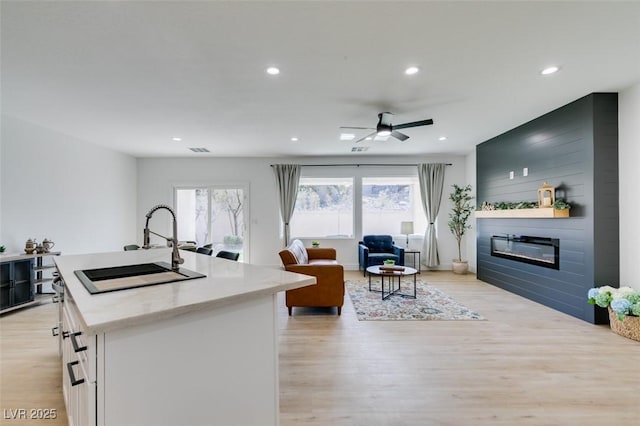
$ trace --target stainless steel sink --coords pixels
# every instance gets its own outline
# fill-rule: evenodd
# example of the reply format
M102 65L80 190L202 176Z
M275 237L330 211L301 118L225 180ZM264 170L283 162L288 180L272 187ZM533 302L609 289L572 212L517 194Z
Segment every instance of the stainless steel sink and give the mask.
M158 262L154 263L150 263L120 266L73 271L85 287L91 294L97 294L107 292L188 280L206 277L205 275L183 268L172 270L170 264L165 262Z

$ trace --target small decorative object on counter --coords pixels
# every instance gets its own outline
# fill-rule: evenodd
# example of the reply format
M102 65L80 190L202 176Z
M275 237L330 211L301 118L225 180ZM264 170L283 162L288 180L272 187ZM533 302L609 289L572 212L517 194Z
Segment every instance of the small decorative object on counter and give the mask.
M41 254L45 253L45 250L42 244L37 244L35 250L35 251L37 254Z
M6 248L5 247L4 245L0 245L0 253L4 253Z
M384 259L384 264L387 265L393 265L395 264L395 260L391 259L386 259L385 261Z
M37 244L35 239L30 238L26 241L25 246L25 250L26 254L33 254L36 250Z
M55 243L52 241L45 238L42 243L42 245L44 249L44 253L49 253L51 249L55 246Z
M321 245L320 244L318 241L312 241L312 247L317 248Z

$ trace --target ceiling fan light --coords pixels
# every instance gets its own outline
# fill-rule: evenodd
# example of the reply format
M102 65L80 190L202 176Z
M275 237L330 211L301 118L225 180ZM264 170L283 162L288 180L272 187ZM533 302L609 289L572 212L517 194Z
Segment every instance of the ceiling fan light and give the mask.
M392 133L392 128L390 123L391 115L390 113L380 113L379 116L379 121L376 127L377 136L388 136Z

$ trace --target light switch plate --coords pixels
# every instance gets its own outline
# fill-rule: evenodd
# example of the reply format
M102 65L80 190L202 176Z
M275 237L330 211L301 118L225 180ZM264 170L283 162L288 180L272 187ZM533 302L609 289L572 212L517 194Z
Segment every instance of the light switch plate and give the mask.
M509 179L512 180L514 179L514 171L510 171L509 175Z
M524 167L526 168L523 168L523 176L526 176L524 177L528 176L528 168Z

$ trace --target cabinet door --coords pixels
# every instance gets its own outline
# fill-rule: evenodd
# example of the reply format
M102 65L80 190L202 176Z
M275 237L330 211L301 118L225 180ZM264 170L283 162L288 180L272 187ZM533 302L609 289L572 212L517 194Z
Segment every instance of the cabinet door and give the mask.
M72 299L67 291L63 304L63 330L69 334L63 341L63 390L68 418L69 426L94 426L96 419L96 404L95 359L96 353L95 336L88 336L80 327L79 317Z
M33 259L26 259L0 264L0 309L8 308L25 303L29 302L34 300L33 281L34 274L33 269Z
M11 263L0 263L0 310L10 307L10 293L11 281L12 279L10 273L11 267Z
M76 425L77 411L77 396L75 388L71 385L71 379L69 372L68 365L74 361L74 353L69 337L72 327L66 307L63 311L62 328L60 333L63 333L62 356L62 384L63 394L69 425Z

